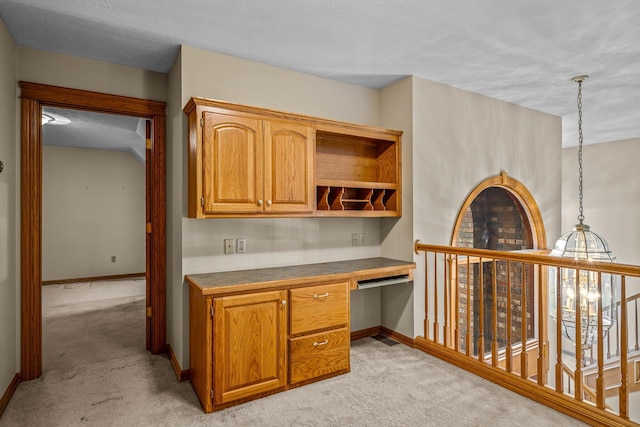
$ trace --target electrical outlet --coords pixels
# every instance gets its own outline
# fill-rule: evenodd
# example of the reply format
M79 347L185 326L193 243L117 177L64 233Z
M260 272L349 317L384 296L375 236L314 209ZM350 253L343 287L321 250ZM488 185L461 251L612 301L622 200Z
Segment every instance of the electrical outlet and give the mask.
M352 246L358 246L359 244L359 237L358 233L352 233L352 238L351 240Z
M365 244L365 233L359 233L358 238L359 236L359 244L360 246L364 246Z
M224 253L227 254L233 254L235 251L235 239L224 239Z
M115 256L111 256L111 262L114 263L116 262L116 256L114 255Z
M236 247L237 253L245 253L246 251L246 238L237 238L237 249Z

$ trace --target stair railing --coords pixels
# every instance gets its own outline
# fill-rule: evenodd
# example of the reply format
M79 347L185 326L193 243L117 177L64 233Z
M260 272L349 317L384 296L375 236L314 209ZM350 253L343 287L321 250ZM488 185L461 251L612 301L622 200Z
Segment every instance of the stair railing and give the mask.
M567 343L563 337L561 304L559 296L555 295L556 322L549 318L548 283L549 267L554 267L558 277L564 269L575 270L575 277L579 277L579 271L591 271L616 275L620 278L621 301L631 300L636 305L638 297L627 298L626 277L640 278L640 266L613 263L593 262L549 256L548 251L512 252L422 244L418 240L414 247L416 254L423 254L424 273L415 276L424 278L424 335L415 339L416 347L422 350L583 421L595 425L640 426L629 418L629 384L631 379L627 362L627 351L617 351L620 355L619 403L614 410L606 404L604 368L605 348L609 347L602 331L602 310L599 310L597 343L590 349L589 362L593 361L598 366L595 390L584 384L583 371L585 364L584 350L579 343ZM620 304L618 320L620 332L615 344L624 350L629 348L629 304ZM571 370L563 359L564 351L571 352L575 366ZM554 343L549 342L549 324L554 324ZM571 371L573 376L565 380L566 371ZM634 319L636 335L638 319L637 314ZM577 331L581 327L578 320Z

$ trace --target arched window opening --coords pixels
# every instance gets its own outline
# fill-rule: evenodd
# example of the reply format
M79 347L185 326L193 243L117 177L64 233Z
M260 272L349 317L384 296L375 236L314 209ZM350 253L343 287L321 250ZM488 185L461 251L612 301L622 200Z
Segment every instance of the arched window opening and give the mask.
M452 238L452 246L507 251L519 251L536 249L545 246L544 229L539 211L532 196L520 182L508 177L504 172L499 176L486 180L472 191L460 210ZM534 266L498 260L495 267L497 287L497 342L500 350L519 346L535 337L537 320L534 315L538 296L534 284ZM477 356L479 345L483 345L482 352L490 353L493 340L492 322L493 314L493 263L479 259L470 259L468 265L466 260L459 265L459 293L458 310L451 310L459 313L458 324L463 332L459 344L462 351L467 351L465 335L468 329L472 338L470 353ZM523 306L526 313L526 320L523 331L522 313ZM481 299L483 304L482 316L480 307ZM467 306L472 313L467 314Z

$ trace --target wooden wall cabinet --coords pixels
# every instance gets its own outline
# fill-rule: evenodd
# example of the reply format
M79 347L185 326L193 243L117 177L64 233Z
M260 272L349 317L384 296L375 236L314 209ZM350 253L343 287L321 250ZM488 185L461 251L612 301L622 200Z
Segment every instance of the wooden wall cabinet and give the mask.
M191 218L260 216L401 216L402 199L401 176L401 132L382 128L360 125L200 98L191 98L183 110L188 115L189 171L188 213Z
M273 214L312 214L315 200L313 127L309 124L291 120L265 117L259 114L225 109L194 100L185 109L189 117L189 216L195 218Z

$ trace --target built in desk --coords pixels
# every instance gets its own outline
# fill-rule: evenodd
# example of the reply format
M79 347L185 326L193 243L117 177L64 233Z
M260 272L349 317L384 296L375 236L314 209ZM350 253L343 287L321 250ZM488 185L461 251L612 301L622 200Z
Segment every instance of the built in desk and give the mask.
M350 372L350 291L364 285L368 287L412 280L415 263L385 258L363 259L279 267L187 275L185 279L189 285L189 298L190 380L205 412L210 412L337 375Z

